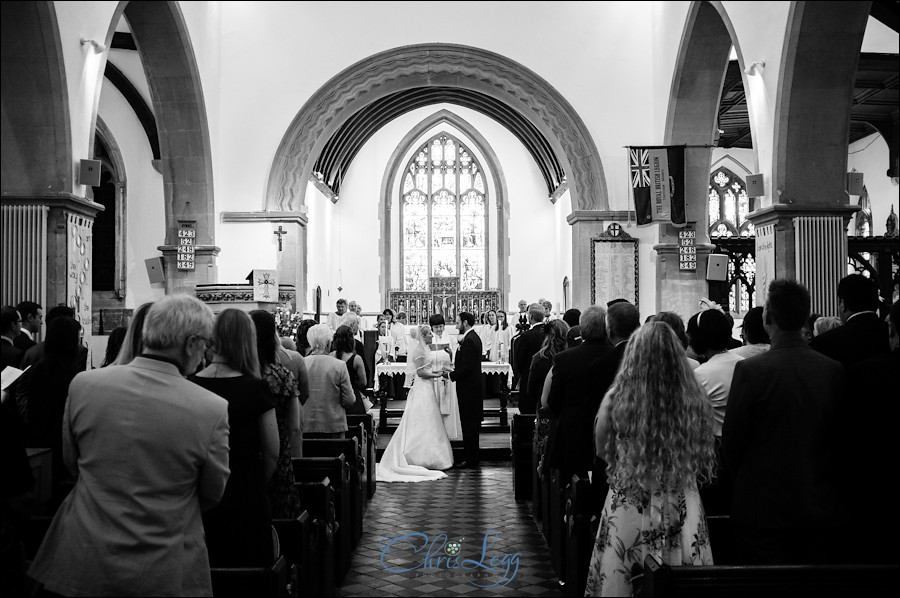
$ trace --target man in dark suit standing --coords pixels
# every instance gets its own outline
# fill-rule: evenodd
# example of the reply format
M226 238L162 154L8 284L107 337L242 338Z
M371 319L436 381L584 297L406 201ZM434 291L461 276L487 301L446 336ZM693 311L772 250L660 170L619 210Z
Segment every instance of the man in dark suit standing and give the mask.
M845 370L838 362L819 353L808 346L800 332L810 312L810 294L802 284L789 279L777 279L770 284L763 316L764 325L771 340L771 350L736 363L723 426L722 446L725 463L735 483L730 517L741 564L810 564L826 562L832 546L838 477L846 473L837 462L838 449L856 451L856 447L848 447L841 441L846 435L837 431L838 405L846 386Z
M18 348L14 345L14 339L19 335L21 328L21 319L17 310L11 306L3 306L0 318L0 345L0 358L2 358L2 362L0 370L8 366L19 367L22 359L23 351Z
M15 346L24 352L36 344L34 339L34 335L40 332L43 322L43 308L38 304L31 301L24 301L18 304L16 308L20 315L22 322L22 328L20 333L14 341Z
M528 379L533 356L541 347L543 340L542 326L545 316L544 306L536 303L529 306L528 313L530 329L515 337L513 359L518 377L519 399L519 411L523 414L534 414L537 406L528 401Z
M457 317L457 327L461 340L456 352L454 371L450 373L451 380L455 381L461 422L464 449L463 460L459 467L477 467L479 463L479 439L481 422L483 417L483 392L481 370L482 344L479 335L474 332L475 318L473 314L466 312L460 312Z
M575 473L586 475L593 468L593 423L595 413L588 413L588 407L595 383L590 365L597 360L612 353L613 348L609 343L606 320L607 310L601 306L591 305L582 313L579 322L584 340L582 344L555 355L550 373L551 378L549 394L547 400L548 408L557 418L557 426L551 433L549 444L549 466L560 470L567 481Z
M878 290L874 281L859 274L851 274L841 280L838 287L838 292L840 315L843 325L813 338L810 342L810 347L831 358L841 362L846 368L860 361L889 353L887 325L878 317Z

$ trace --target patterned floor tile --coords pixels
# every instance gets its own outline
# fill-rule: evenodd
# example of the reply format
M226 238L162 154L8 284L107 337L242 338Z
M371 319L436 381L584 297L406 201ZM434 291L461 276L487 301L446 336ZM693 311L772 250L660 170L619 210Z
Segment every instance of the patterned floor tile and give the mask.
M481 469L451 470L444 480L411 484L380 484L365 514L364 533L354 553L349 573L337 593L341 598L360 595L383 596L488 596L496 595L561 596L549 559L549 551L533 519L528 503L514 500L511 464L507 462L483 462ZM504 565L489 569L492 556L497 556L495 563L506 557Z

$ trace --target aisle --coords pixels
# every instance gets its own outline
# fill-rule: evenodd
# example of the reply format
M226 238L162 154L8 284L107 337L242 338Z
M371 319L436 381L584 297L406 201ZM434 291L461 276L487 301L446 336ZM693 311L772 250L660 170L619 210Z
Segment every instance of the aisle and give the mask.
M514 501L511 463L505 462L484 462L479 470L449 470L447 478L435 482L380 484L365 516L364 534L353 556L350 570L337 596L477 596L502 595L561 596L550 564L549 551L531 516L527 503ZM413 545L402 540L390 542L406 534L420 534L409 538Z

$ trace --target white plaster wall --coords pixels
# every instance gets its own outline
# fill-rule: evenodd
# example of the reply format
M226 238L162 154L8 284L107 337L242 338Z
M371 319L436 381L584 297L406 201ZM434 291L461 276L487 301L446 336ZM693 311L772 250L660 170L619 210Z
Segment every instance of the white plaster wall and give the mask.
M125 254L126 264L126 308L133 309L148 301L153 301L165 295L164 283L150 284L144 260L161 255L156 248L165 242L165 217L163 203L163 177L151 167L152 153L144 131L130 106L118 90L106 80L100 96L99 114L113 135L122 153L126 172L126 220L127 224Z
M853 169L864 174L864 183L868 192L872 214L873 235L878 236L884 235L886 231L886 222L892 206L895 214L900 220L900 210L898 188L898 183L885 175L889 165L888 146L880 134L873 134L850 145L848 160L848 172ZM850 204L859 205L860 196L850 196ZM855 234L855 219L850 222L850 234Z

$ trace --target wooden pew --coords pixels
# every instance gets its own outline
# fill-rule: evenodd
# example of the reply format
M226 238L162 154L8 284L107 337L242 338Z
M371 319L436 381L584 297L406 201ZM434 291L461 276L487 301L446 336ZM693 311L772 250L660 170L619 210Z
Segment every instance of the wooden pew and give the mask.
M342 489L346 491L349 511L349 517L345 522L339 515L338 520L349 533L351 540L351 548L355 548L362 534L363 508L366 502L365 493L360 475L361 461L360 447L356 438L347 438L343 439L312 439L303 441L303 453L305 457L335 457L343 455L349 470L348 485Z
M350 484L351 467L344 454L331 457L305 457L292 459L295 482L320 481L326 476L334 489L335 534L337 553L335 557L335 582L340 583L348 572L352 555L351 512L351 495L353 491ZM307 441L304 439L304 451L307 451ZM309 508L305 503L303 508Z
M358 491L358 501L361 507L361 518L368 505L368 470L374 466L374 462L369 461L369 441L365 426L362 422L352 425L348 423L348 429L345 437L348 439L354 438L357 442L358 448L358 478L359 484Z
M729 515L707 515L706 518L710 539L710 544L713 550L713 556L714 562L718 565L732 565L739 564L736 555L736 546Z
M896 592L900 578L900 565L846 565L708 566L683 566L671 567L663 564L651 555L645 558L642 574L634 578L634 596L705 597L746 597L757 596L774 597L801 596L832 597L861 595L866 596L888 595Z
M366 459L367 469L366 474L367 482L368 498L370 499L374 497L376 490L376 480L375 469L377 446L377 429L375 425L375 420L371 412L364 415L347 415L347 422L349 427L360 423L364 424L367 435L367 442Z
M313 519L310 535L309 550L311 555L308 559L311 564L308 571L304 568L300 577L300 596L333 596L335 592L337 551L336 542L337 523L335 519L335 492L328 477L315 481L294 483L300 493L301 503ZM307 561L306 555L302 555L300 560Z
M282 597L289 596L288 579L288 569L286 560L283 556L279 556L271 567L225 568L210 568L213 591L213 596L231 596L238 597L253 596Z
M272 523L279 536L282 554L285 558L289 566L293 568L293 579L289 582L297 591L297 595L307 595L312 591L314 582L311 577L322 574L314 568L313 557L315 547L313 541L314 520L308 511L304 511L295 519L273 519Z
M527 500L532 499L532 483L536 473L532 465L533 457L532 453L535 419L535 414L525 415L518 414L514 415L511 429L513 472L514 496L516 500Z
M590 481L576 474L572 476L568 489L566 503L565 563L566 573L565 577L566 583L565 592L567 596L579 597L584 596L594 537L592 533L591 519L593 511L593 494Z
M566 499L566 481L558 469L551 469L548 523L550 539L550 550L551 564L561 583L566 581L565 544L566 531L564 522Z

